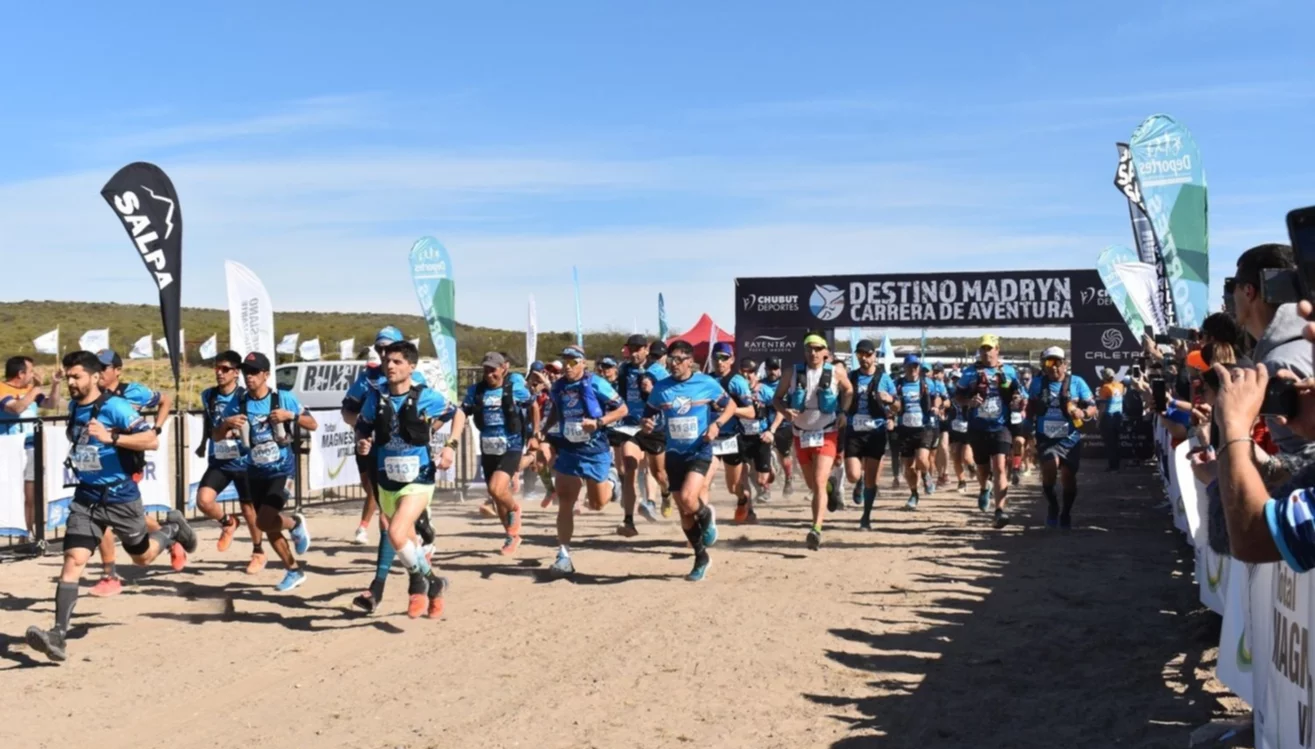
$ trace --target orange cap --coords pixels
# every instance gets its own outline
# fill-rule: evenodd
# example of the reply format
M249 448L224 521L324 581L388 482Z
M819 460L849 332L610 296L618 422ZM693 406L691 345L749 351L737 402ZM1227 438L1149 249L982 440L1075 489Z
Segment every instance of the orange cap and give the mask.
M1202 354L1199 350L1193 350L1188 355L1186 359L1187 366L1202 372L1209 368L1204 361Z

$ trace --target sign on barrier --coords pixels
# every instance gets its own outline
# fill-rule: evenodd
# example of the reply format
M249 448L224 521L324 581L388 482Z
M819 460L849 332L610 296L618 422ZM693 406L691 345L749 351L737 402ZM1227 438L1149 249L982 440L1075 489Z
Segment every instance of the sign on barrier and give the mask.
M1255 671L1254 719L1257 749L1310 746L1312 739L1312 678L1309 656L1309 629L1312 618L1312 605L1315 601L1315 579L1309 574L1298 574L1281 562L1263 566L1270 568L1269 575L1252 577L1253 614L1251 632L1254 636L1254 663L1264 663L1264 669Z
M1225 562L1224 580L1225 600L1216 667L1216 676L1225 686L1248 705L1254 704L1253 675L1253 654L1250 635L1250 566L1229 557Z
M205 427L204 417L200 414L186 414L187 447L186 452L188 486L186 507L189 513L196 509L196 498L201 479L209 465L208 450L197 457L195 447L200 445ZM216 497L219 502L237 501L239 497L235 485L230 484Z
M317 491L329 488L355 486L361 482L356 463L356 441L354 428L345 422L339 410L315 411L318 430L309 433L310 446L308 475L310 490Z
M27 529L25 502L25 465L27 461L24 434L0 435L0 536L27 536Z

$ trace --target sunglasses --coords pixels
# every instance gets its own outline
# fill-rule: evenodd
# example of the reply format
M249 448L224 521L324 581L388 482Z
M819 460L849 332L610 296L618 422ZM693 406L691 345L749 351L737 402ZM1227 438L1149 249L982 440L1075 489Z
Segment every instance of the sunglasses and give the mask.
M692 360L692 357L686 356L677 355L668 357L670 362L674 364L678 364L688 362Z
M580 364L583 360L572 358L563 358L563 365L566 367L572 367Z
M826 347L816 346L807 346L807 351L814 353L826 351Z
M732 356L728 354L716 354L714 358L718 361L726 361L731 360Z

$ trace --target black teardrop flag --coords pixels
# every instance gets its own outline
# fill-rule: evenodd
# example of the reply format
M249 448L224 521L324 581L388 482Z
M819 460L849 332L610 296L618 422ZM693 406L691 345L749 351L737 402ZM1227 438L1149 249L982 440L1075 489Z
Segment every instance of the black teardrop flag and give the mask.
M170 179L160 168L150 163L136 162L123 167L103 187L101 194L121 220L140 257L158 288L162 321L175 383L179 381L181 349L180 337L182 216L176 192Z

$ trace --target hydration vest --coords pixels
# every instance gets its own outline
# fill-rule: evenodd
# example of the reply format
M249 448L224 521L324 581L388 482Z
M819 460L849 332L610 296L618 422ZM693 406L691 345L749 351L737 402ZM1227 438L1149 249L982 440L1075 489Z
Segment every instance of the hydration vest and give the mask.
M292 438L284 428L282 438L276 429L280 425L271 423L270 428L275 444L284 445L289 444ZM248 424L252 423L251 415L249 411L249 404L252 399L249 391L244 390L241 397L241 413L246 417ZM275 388L270 388L270 400L269 413L280 409L279 391Z
M505 379L502 387L501 408L503 416L503 426L505 434L509 436L523 434L525 427L520 409L514 400L513 386L509 379ZM485 430L484 395L492 387L482 380L476 385L475 400L478 405L473 417L476 426L481 431Z
M127 449L122 447L114 446L120 464L124 472L135 482L139 481L145 468L146 462L144 451ZM97 419L104 405L112 397L122 397L122 393L126 390L126 383L120 383L113 392L102 391L99 396L91 405L91 411L88 418L87 425ZM70 444L74 444L76 440L73 417L79 404L73 401L70 405L70 416L66 429L66 438ZM66 467L74 470L71 457L65 460Z
M1035 418L1043 417L1044 412L1052 406L1056 405L1048 382L1043 380L1043 388L1039 399L1029 401L1028 408L1029 415ZM1058 398L1058 406L1067 419L1067 406L1070 399L1070 384L1072 375L1068 374L1061 382L1061 386Z
M833 366L829 363L825 363L819 376L816 393L818 411L825 414L835 414L838 408L838 395L831 389L833 373ZM796 364L794 371L794 380L789 398L790 409L797 411L803 411L806 403L806 387L807 371L804 364Z
M201 396L204 414L205 427L202 431L202 438L195 452L198 457L204 457L206 453L206 446L210 442L212 430L219 425L212 422L212 410L214 402L214 389L201 392ZM240 399L245 398L246 389L240 386L234 390L234 396ZM206 399L207 391L211 394L212 398Z
M430 422L419 414L417 404L421 393L425 386L413 384L406 396L400 409L395 409L390 394L380 394L374 426L374 445L383 446L390 442L394 428L405 443L414 446L422 446L430 444L431 434Z
M931 408L930 407L929 386L925 377L919 377L920 391L920 404L922 413L930 415ZM903 411L903 386L911 381L902 376L896 381L896 389L900 396L897 402L900 410Z
M600 419L604 415L592 382L593 375L586 372L579 382L580 393L584 406L585 418L594 419ZM563 379L559 379L553 386L553 398L554 404L562 394L567 386L575 383L569 383Z
M888 409L886 404L879 399L879 383L883 375L879 371L872 374L866 392L859 390L859 378L862 373L858 370L851 370L848 375L856 395L847 413L851 416L857 414L860 397L866 397L868 404L867 412L870 417L883 419L888 417Z

